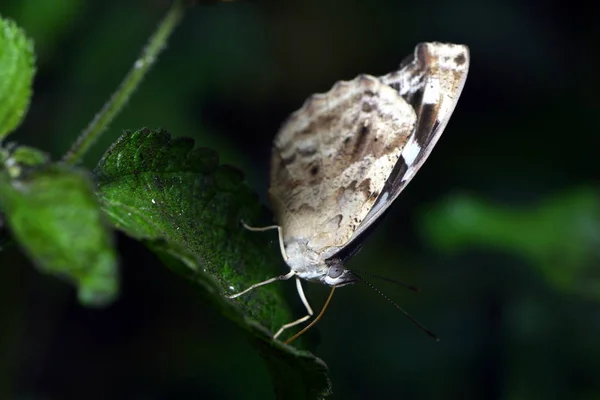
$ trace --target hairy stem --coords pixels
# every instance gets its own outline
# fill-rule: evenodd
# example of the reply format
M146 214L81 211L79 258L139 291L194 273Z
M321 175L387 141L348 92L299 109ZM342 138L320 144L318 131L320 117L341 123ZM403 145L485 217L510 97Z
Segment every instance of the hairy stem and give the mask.
M138 58L115 92L78 138L71 148L63 158L63 162L71 165L77 163L106 129L111 122L119 113L137 87L148 72L160 53L164 48L168 39L182 18L185 8L182 0L175 0Z

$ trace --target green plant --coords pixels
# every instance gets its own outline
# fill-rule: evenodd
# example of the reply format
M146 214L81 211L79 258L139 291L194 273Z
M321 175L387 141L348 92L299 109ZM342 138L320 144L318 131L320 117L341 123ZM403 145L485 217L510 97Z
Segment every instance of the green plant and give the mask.
M258 222L268 220L268 215L237 169L220 164L216 151L196 146L191 139L174 138L164 130L151 131L145 128L123 134L106 152L92 172L78 166L80 160L123 107L150 69L185 12L184 3L176 1L115 93L75 142L61 161L52 161L43 151L6 141L6 137L20 125L28 108L35 69L33 46L23 31L10 20L0 19L0 192L0 250L10 243L16 243L41 271L66 279L77 287L79 300L84 306L99 307L108 305L119 295L118 262L112 234L115 229L137 239L158 255L164 265L197 285L199 292L221 313L242 329L265 360L271 374L276 394L284 398L317 398L331 393L326 364L311 354L271 339L269 331L292 318L275 285L235 303L222 296L229 286L239 288L274 274L278 251L263 235L249 235L240 228L239 219Z

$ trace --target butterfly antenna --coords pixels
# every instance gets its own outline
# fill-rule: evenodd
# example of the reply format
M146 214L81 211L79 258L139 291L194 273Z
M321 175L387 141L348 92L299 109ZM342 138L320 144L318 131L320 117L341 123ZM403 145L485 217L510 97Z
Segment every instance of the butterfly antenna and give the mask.
M332 286L331 291L322 309L315 319L309 324L300 331L290 338L283 343L287 344L291 343L293 341L303 334L313 326L320 320L329 304L332 298L335 288L336 287Z
M401 286L414 292L418 293L422 292L420 287L404 283L404 282L389 278L380 275L365 271L352 269L352 272L358 272L362 275L366 275L380 280L396 284ZM360 279L364 281L361 277Z
M412 322L420 329L428 335L437 341L439 341L439 337L432 332L421 324L413 317L396 303L377 288L369 282L355 273L354 275L389 302L398 309Z

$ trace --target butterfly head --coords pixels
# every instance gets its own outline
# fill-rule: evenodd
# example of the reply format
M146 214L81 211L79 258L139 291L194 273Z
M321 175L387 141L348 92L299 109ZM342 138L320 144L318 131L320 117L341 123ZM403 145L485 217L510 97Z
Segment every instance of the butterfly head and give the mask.
M359 279L349 270L345 269L343 264L341 260L337 258L334 258L326 260L326 264L328 268L327 273L321 277L321 282L329 286L339 287L355 283Z

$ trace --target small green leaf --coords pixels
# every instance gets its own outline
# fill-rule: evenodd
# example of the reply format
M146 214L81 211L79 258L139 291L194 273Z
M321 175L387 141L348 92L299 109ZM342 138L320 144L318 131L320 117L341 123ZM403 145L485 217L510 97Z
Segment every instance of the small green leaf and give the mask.
M17 127L21 123L30 103L31 91L35 67L35 60L32 43L21 29L12 21L0 17L0 140Z
M102 306L113 300L117 294L118 284L116 256L112 246L111 234L102 220L102 215L87 174L83 171L56 165L48 165L36 170L29 171L17 179L11 179L7 171L0 172L0 208L5 214L4 218L14 238L29 256L38 268L49 273L65 278L77 286L79 299L83 304L93 306Z
M38 167L49 162L49 156L45 153L37 149L31 147L25 146L14 147L14 143L4 147L0 146L0 171L5 170L8 174L11 180L19 177L24 171L28 171L32 168ZM4 215L0 208L0 251L11 244L12 242L7 229Z
M5 168L11 179L18 178L23 172L50 162L50 160L47 154L37 149L26 146L20 146L15 148L12 146L8 146L4 148L0 146L0 169Z
M586 296L600 298L600 280L596 271L600 258L600 194L594 189L580 188L557 196L535 206L518 208L490 204L480 199L465 195L456 195L446 199L435 208L421 214L423 234L429 237L434 245L440 249L450 252L458 252L474 246L485 246L518 254L540 270L548 281L560 290L573 291Z
M192 140L184 138L172 139L165 131L153 132L145 129L132 133L126 133L107 151L94 172L98 187L98 195L105 211L115 226L135 238L143 240L161 257L167 266L196 283L203 289L202 293L225 315L246 332L269 366L277 393L286 393L287 398L316 398L329 392L329 384L324 363L315 357L273 340L267 330L260 326L259 322L273 331L293 319L280 293L281 285L267 285L231 301L223 296L284 272L275 234L250 232L242 228L240 220L259 226L270 222L256 195L244 183L242 173L231 167L219 165L217 153L205 148L195 148ZM302 397L307 393L320 395ZM237 305L243 306L245 314Z
M45 153L35 148L30 147L26 146L19 146L13 150L10 154L10 159L12 159L14 164L18 164L22 167L35 167L49 162L49 156Z

